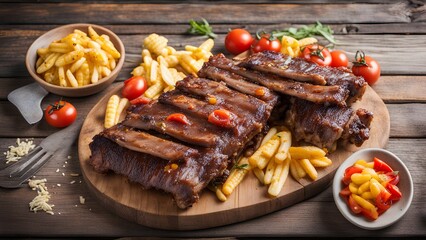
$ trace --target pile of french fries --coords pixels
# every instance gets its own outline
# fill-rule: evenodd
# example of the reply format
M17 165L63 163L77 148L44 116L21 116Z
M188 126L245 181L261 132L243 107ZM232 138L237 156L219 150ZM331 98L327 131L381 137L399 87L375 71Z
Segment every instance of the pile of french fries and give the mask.
M176 82L191 74L195 76L204 64L212 55L211 51L214 45L214 41L210 38L197 47L196 46L186 45L184 50L179 51L172 47L167 45L169 39L154 33L144 39L144 48L142 51L142 62L139 66L135 67L131 73L134 76L141 76L145 78L149 87L144 94L144 96L155 100L162 92L166 92L174 89Z
M117 60L122 56L116 48L107 35L99 35L90 25L88 28L88 34L82 31L75 29L72 33L61 39L53 42L46 48L40 48L37 50L38 58L36 62L36 71L46 82L63 87L78 87L87 85L92 83L96 83L101 79L109 75L116 66Z
M313 181L318 177L318 173L316 169L326 167L332 164L332 161L326 156L327 152L317 147L311 146L292 147L292 139L291 132L284 127L273 127L268 132L263 139L258 149L249 157L241 157L231 171L229 176L222 186L211 186L210 189L215 192L219 200L226 201L228 197L250 171L252 171L261 183L265 185L269 185L268 190L269 195L275 197L279 195L288 177L289 173L297 180L308 175Z

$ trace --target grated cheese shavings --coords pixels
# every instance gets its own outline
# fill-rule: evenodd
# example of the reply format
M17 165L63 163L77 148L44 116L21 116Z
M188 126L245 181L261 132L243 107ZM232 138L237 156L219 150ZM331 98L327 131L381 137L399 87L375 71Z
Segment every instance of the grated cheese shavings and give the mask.
M36 190L38 195L29 203L30 211L36 212L41 210L51 215L54 215L53 209L54 205L52 204L48 204L49 201L51 196L47 189L46 184L47 180L45 179L41 179L37 180L30 180L28 181L28 185L31 189L35 191Z
M21 139L17 138L16 142L17 146L8 146L9 150L6 152L4 152L4 155L6 155L6 164L10 163L11 162L16 162L24 156L28 154L31 150L35 148L35 146L32 140L25 139L25 141L21 141Z

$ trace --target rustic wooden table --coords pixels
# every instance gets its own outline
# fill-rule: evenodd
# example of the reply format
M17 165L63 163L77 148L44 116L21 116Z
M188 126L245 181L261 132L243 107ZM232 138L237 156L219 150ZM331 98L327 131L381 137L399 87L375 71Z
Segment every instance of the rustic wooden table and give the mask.
M0 236L37 237L61 237L65 236L104 237L138 236L159 237L226 237L323 236L426 236L425 184L426 156L426 16L424 1L415 0L331 1L291 1L280 3L276 1L246 1L235 4L230 1L190 1L178 4L168 4L172 1L148 1L153 3L136 4L137 0L119 4L112 1L91 1L87 4L82 1L41 1L36 3L29 1L16 1L17 3L0 3L0 151L4 152L18 138L34 138L36 143L58 130L48 126L44 121L34 125L27 124L18 111L6 98L8 93L17 88L33 82L25 68L24 61L26 50L35 39L46 31L60 25L79 22L87 22L105 26L119 35L126 47L126 63L117 81L128 79L131 69L140 62L141 41L149 34L155 32L167 36L170 45L178 47L188 44L199 44L203 39L185 34L190 19L206 18L219 36L215 42L214 53L224 52L224 36L229 28L244 27L253 32L259 29L273 30L300 24L311 24L318 20L333 27L340 48L353 53L360 48L375 57L381 64L383 76L373 88L385 102L390 113L391 125L390 138L386 148L403 159L410 171L414 182L414 197L411 207L401 220L388 228L376 231L363 230L349 223L339 212L334 203L330 187L315 197L290 207L259 218L232 225L205 230L176 232L151 229L122 219L99 205L98 201L88 190L81 176L72 178L71 173L81 173L76 145L66 146L37 174L37 178L47 178L54 208L55 215L29 212L28 204L36 194L28 188L10 189L0 189ZM93 96L81 98L65 98L76 106L81 116L85 116L105 92ZM50 93L42 103L43 107L60 97ZM79 196L86 197L86 205L79 204ZM0 168L5 166L2 156Z

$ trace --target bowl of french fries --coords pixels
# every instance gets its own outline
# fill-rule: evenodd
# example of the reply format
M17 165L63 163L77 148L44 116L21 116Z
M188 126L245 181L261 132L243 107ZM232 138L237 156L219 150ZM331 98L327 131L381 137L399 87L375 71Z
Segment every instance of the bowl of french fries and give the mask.
M94 94L103 90L111 84L117 77L123 65L125 57L125 48L118 36L111 31L103 27L94 24L78 23L58 27L47 32L34 41L27 51L26 60L26 66L29 73L43 88L52 93L63 96L74 97L86 96Z

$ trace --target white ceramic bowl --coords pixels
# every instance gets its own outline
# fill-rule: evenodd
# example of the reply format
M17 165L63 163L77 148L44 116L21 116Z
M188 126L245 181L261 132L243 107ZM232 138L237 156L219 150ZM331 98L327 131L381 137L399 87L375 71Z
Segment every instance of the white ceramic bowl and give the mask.
M401 160L394 154L386 150L378 148L369 148L360 150L352 154L349 158L345 160L337 170L333 182L333 196L337 207L344 217L349 221L358 227L370 230L375 230L387 227L396 222L405 214L411 204L413 196L413 184L411 176L407 168ZM362 159L366 160L367 162L372 161L375 156L387 163L394 171L399 171L400 179L398 186L403 195L401 199L392 205L388 210L373 221L368 220L362 215L356 215L350 210L346 202L338 193L344 188L344 184L341 182L346 168L353 165L357 160Z
M88 96L94 94L103 90L113 83L117 77L124 63L125 55L125 49L123 44L119 37L111 31L101 26L85 23L64 25L53 29L45 33L35 40L29 48L26 55L26 68L35 81L48 91L61 96L74 97ZM76 88L70 87L63 87L48 83L43 79L36 72L35 66L37 58L37 49L43 47L47 47L52 41L61 39L71 33L76 29L78 29L87 33L88 26L92 26L95 31L99 34L105 34L109 36L111 41L119 52L120 52L121 56L117 63L116 68L112 71L110 75L99 80L99 82Z

